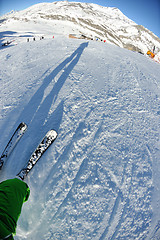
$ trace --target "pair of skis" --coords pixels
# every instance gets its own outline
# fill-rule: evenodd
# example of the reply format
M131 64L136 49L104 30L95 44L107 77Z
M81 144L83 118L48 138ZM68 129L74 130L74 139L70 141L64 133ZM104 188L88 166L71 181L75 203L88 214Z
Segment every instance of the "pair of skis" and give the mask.
M54 130L49 130L42 140L35 150L32 154L24 168L16 175L23 180L28 174L37 162L42 156L53 142L54 142L57 137L57 132ZM4 162L6 161L13 150L23 135L27 129L27 125L23 122L19 124L19 125L13 134L5 148L0 158L0 171L3 166Z

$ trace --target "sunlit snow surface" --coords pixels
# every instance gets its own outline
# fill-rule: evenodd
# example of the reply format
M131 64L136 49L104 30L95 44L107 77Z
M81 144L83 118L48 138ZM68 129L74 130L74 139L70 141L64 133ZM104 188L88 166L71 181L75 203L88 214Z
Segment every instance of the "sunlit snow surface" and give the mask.
M160 142L159 138L160 100L160 65L142 55L107 44L80 40L74 40L56 36L47 40L22 43L16 46L0 49L0 151L1 153L17 125L23 121L27 123L28 129L6 163L0 175L0 180L14 177L24 165L35 148L48 130L54 129L59 133L56 140L39 161L26 179L31 191L30 199L24 204L21 216L18 222L16 240L28 239L33 240L56 239L83 240L90 239L94 240L111 239L160 239Z

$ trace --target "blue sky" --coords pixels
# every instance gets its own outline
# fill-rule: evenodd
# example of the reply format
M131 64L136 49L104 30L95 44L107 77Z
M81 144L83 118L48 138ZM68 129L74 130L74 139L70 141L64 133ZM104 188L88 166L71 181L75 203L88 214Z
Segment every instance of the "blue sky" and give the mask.
M71 1L76 2L90 2L98 4L103 6L110 7L116 7L120 9L125 15L138 24L142 25L147 28L153 32L160 38L160 0L69 0L71 3ZM36 4L42 2L53 2L55 1L45 0L0 0L0 15L2 15L13 10L22 10L34 4Z

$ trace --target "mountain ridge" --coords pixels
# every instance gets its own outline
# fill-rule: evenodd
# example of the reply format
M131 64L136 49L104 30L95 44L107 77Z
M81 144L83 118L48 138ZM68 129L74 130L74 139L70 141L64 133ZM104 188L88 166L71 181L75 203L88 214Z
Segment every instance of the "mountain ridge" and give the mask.
M160 50L160 39L153 33L149 30L143 26L137 24L122 13L118 8L112 7L104 7L96 4L90 3L60 1L57 2L49 3L40 3L32 6L24 10L16 12L12 12L8 15L4 15L0 20L2 29L4 25L4 27L9 28L11 25L11 21L15 26L16 24L20 25L21 23L23 29L23 23L33 23L36 29L37 24L41 25L44 32L45 26L49 29L53 28L53 33L63 34L68 35L72 33L75 34L80 34L84 35L89 38L105 40L109 43L134 51L140 52L145 54L148 50L152 50L154 45L158 53Z

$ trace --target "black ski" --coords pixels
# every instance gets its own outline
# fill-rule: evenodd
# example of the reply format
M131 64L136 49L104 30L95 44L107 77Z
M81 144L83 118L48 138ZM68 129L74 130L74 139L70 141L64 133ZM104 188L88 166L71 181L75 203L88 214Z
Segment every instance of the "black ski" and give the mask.
M4 163L7 159L15 147L16 145L19 141L23 135L24 133L27 129L27 125L23 122L19 124L19 125L13 134L5 148L0 158L0 171Z
M25 167L16 175L23 180L24 180L24 179L28 174L37 162L42 156L53 142L54 142L57 137L57 132L55 130L51 130L47 132L47 133L39 145L38 145L36 149L31 156Z

